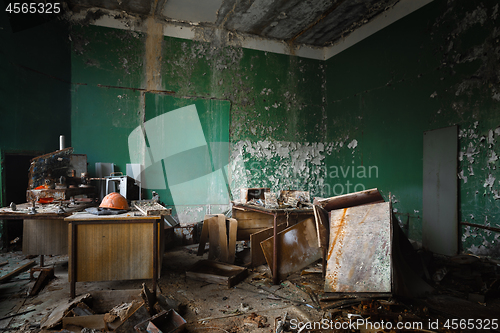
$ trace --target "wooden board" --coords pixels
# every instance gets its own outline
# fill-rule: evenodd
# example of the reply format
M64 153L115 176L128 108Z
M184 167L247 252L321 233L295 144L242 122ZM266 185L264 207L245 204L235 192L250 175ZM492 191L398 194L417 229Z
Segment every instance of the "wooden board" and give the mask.
M58 325L61 321L65 314L69 312L74 306L80 302L92 297L88 293L77 297L70 301L64 298L44 321L42 318L41 325L41 329L50 329Z
M65 218L65 221L69 222L76 221L94 221L115 220L119 221L120 220L124 221L139 220L143 221L146 220L150 220L161 219L161 216L145 216L140 213L131 211L126 213L117 215L99 215L99 216L85 212L79 212Z
M134 301L142 301L141 294L141 289L127 289L125 290L105 290L91 291L90 294L92 298L92 309L97 313L106 313L116 306L123 303L130 303Z
M228 248L228 236L227 232L226 219L225 215L221 214L218 214L217 218L218 240L218 245L220 249L220 255L219 257L221 261L226 262L228 261L228 255L229 257ZM211 240L211 235L214 233L209 233L210 248L212 248L213 244Z
M202 260L198 262L190 269L186 273L186 277L207 282L225 285L229 288L233 286L247 276L247 269L243 267L207 260Z
M97 314L93 315L84 316L70 317L66 317L62 319L62 324L64 329L71 327L75 327L93 329L100 330L104 331L106 329L105 324L104 318L105 314Z
M61 219L23 219L23 237L22 248L23 254L30 255L68 255L68 231L67 222Z
M229 227L228 248L228 258L227 262L231 264L234 263L235 259L236 249L237 231L238 227L238 222L236 219L230 218L229 221Z
M249 211L244 211L236 209L233 209L232 217L238 220L238 231L237 236L238 240L249 240L251 234L273 226L273 215L270 215L262 213Z
M251 266L255 267L266 263L266 259L262 250L260 243L265 240L273 236L273 227L271 227L260 231L250 235L250 244ZM283 231L287 227L285 223L278 225L278 232Z
M209 228L210 222L208 222L209 219L216 218L214 215L205 215L201 233L199 245L197 254L198 256L202 256L204 254L206 243L208 240L209 232Z
M76 282L140 279L153 279L153 228L152 223L143 223L131 221L123 221L119 223L106 223L99 218L103 223L83 224L77 224L76 273ZM158 225L158 238L158 267L161 267L162 255L162 226ZM71 249L71 232L69 232L69 245ZM70 268L73 259L70 254L69 263ZM69 270L69 278L72 282L71 270Z
M325 280L325 292L376 292L387 293L392 291L392 235L390 202L381 203L341 209L332 211L331 216L330 245L327 257L327 268Z
M225 218L223 214L221 218L218 215L214 217L207 220L208 226L209 250L209 254L208 256L209 260L219 260L223 261L227 260L227 238L226 233Z
M12 271L0 277L0 283L3 283L22 273L26 271L37 264L36 263L35 261L31 261L21 266L16 268Z
M308 217L307 219L291 227L286 229L278 234L278 245L279 249L278 262L279 279L283 279L292 273L300 270L321 258L322 252L318 245L318 242L314 219ZM273 266L273 243L274 236L260 243L268 264L271 269Z
M232 215L238 222L237 240L250 240L250 235L261 231L268 228L273 227L274 215L259 212L249 211L233 208ZM286 223L290 226L295 224L303 220L309 216L313 216L313 210L312 210L298 214L294 214L293 212L288 213L277 213L277 221L278 225Z

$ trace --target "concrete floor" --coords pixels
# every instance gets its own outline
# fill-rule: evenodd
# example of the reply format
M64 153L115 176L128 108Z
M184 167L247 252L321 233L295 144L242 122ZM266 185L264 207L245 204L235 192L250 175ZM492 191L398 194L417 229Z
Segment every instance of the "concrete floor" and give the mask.
M175 300L181 304L179 312L187 322L187 330L205 332L274 332L275 319L287 311L289 317L299 318L303 321L312 321L321 319L322 314L314 309L310 297L289 280L274 287L266 264L250 272L247 278L232 288L186 278L185 271L203 257L196 256L196 246L176 248L165 253L159 286L161 294ZM38 332L42 319L50 314L57 305L69 300L68 265L68 256L45 256L45 266L55 266L55 277L36 297L27 297L27 293L35 283L29 279L29 272L25 272L6 283L0 285L0 318L14 313L35 310L26 314L0 321L0 331L9 332ZM151 289L151 280L134 280L129 281L94 282L77 282L76 287L76 295L97 290L117 290L140 289L143 282ZM0 262L9 261L8 265L1 268L0 275L4 275L18 265L24 264L31 260L39 261L39 257L28 259L20 252L0 253ZM316 279L309 274L306 284L318 290L322 289L320 274ZM300 282L301 278L298 274L295 278Z
M443 324L446 319L461 318L500 318L500 299L496 298L487 303L473 302L463 298L463 294L444 287L424 300L404 300L388 297L382 300L374 300L334 309L321 309L310 295L317 295L320 299L325 296L321 274L301 275L297 273L290 276L279 285L273 285L269 269L266 264L250 270L247 278L231 288L187 278L185 271L203 257L196 256L197 245L173 248L165 253L159 283L161 294L180 303L179 313L187 322L187 332L275 332L275 320L286 312L289 319L294 319L298 322L318 322L323 319L346 320L353 315L369 313L371 318L393 318L396 322L402 318L415 318L428 321L439 319ZM45 256L46 266L54 266L56 277L35 297L25 296L35 281L30 281L28 272L21 274L8 283L0 284L0 318L11 314L34 310L28 313L0 321L0 332L40 332L40 323L44 317L49 315L58 304L69 301L68 264L68 256ZM146 280L76 283L76 295L99 290L126 290L135 289L139 291L144 283L151 289L151 281ZM22 264L39 258L28 259L20 252L0 253L0 262L8 260L10 264L0 268L0 275L7 273L17 264ZM376 332L377 330L360 329L355 332ZM454 330L442 329L431 332L449 332ZM320 268L319 263L315 263L309 268ZM51 332L67 332L59 328ZM331 330L337 332L346 332L350 330ZM319 302L324 308L328 303ZM317 332L328 332L328 330L317 330Z

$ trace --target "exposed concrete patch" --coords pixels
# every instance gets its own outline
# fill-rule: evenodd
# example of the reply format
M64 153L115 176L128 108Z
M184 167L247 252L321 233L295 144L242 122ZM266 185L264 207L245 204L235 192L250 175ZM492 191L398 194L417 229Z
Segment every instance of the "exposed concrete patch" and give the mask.
M163 32L163 26L152 17L148 17L146 20L147 31L145 60L146 78L146 84L147 90L162 90L161 69L162 52Z

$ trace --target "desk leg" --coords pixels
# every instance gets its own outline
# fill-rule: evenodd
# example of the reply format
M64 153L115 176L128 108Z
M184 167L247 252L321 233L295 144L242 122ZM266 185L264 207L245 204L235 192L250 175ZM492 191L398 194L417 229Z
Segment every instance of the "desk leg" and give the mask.
M153 292L155 296L156 294L157 287L158 267L158 220L154 220L153 225L154 230L153 231L153 282Z
M74 299L76 295L76 263L77 259L76 256L77 250L76 252L77 246L77 227L75 223L70 223L71 225L71 253L70 251L71 259L70 272L71 276L70 291L70 299Z
M274 285L278 285L280 281L279 277L278 262L278 251L279 251L278 247L277 226L277 216L278 215L274 214L273 227L273 238L274 236L273 243L273 265L272 269L273 277L273 283Z

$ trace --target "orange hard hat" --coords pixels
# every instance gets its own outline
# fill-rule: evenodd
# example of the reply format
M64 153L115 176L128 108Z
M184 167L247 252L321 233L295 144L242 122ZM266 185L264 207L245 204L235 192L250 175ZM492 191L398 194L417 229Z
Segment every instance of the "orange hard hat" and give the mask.
M129 206L126 198L120 194L116 192L112 192L104 197L99 207L102 208L107 208L124 210L128 210Z

